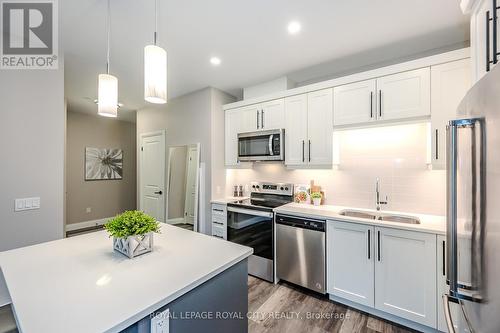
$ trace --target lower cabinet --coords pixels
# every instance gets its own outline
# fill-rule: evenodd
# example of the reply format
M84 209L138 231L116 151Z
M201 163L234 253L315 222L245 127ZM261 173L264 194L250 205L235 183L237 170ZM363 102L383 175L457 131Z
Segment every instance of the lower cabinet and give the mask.
M227 239L227 206L220 204L212 204L212 236L223 239Z
M328 254L327 273L328 277L327 290L328 293L361 304L372 307L374 306L374 248L373 243L374 227L360 224L333 221L328 225L327 232L327 248Z
M329 221L327 228L327 290L330 294L406 319L434 328L437 328L436 289L436 235L412 231L370 226L361 224L337 221Z

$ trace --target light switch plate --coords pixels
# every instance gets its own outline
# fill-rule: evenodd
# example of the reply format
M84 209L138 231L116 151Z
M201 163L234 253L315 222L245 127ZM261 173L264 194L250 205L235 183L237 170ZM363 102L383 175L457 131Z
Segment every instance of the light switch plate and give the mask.
M168 333L169 331L169 317L170 319L169 309L167 309L161 313L157 313L154 317L151 318L151 328L150 333Z
M31 198L25 198L15 199L14 211L23 211L28 210L39 209L40 207L40 197L33 197Z

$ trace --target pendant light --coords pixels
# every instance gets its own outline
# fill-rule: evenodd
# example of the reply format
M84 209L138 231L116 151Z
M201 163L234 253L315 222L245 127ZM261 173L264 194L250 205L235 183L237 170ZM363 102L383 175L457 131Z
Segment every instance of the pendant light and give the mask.
M155 21L154 44L145 46L144 51L144 77L145 83L144 97L147 102L157 104L163 104L167 102L167 54L165 50L157 45L158 43L158 5L157 0L155 0Z
M118 101L118 81L116 77L109 74L110 70L110 0L108 0L107 5L107 53L106 74L99 74L98 79L98 114L102 116L109 117L117 117Z

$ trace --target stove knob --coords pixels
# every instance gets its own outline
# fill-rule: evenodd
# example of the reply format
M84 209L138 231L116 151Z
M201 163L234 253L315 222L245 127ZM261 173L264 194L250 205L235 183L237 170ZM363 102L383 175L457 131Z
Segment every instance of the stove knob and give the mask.
M284 187L280 187L280 190L283 191L284 189Z
M290 189L287 187L285 187L285 191L288 191Z
M257 187L255 185L251 185L253 186L251 187L255 189Z
M259 189L261 187L258 185L256 185L256 188Z

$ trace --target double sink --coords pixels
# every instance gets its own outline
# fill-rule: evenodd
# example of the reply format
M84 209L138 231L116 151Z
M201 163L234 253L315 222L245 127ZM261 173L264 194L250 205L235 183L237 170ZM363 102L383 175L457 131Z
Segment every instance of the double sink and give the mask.
M409 216L394 214L390 214L374 212L354 210L342 210L339 214L343 216L375 220L390 222L394 222L412 224L420 224L420 220L418 218Z

